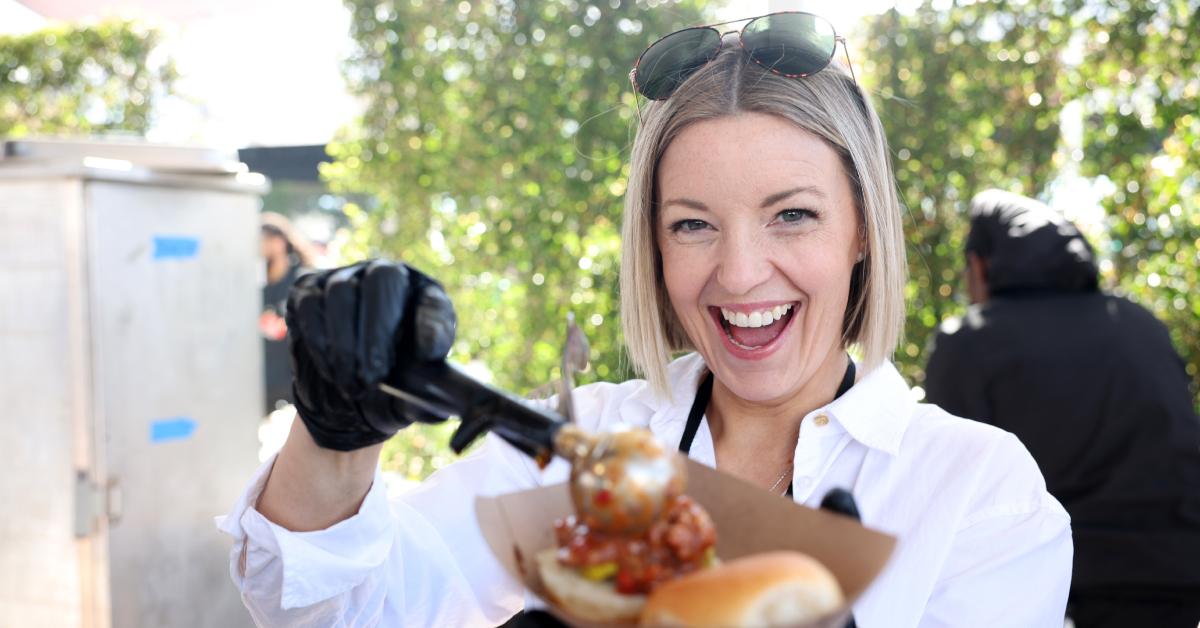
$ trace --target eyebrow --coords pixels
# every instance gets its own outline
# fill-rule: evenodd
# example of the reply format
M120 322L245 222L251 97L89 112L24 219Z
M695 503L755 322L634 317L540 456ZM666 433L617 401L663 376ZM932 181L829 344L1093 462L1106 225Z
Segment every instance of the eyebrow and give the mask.
M825 193L820 189L814 186L801 186L770 195L762 201L760 208L764 209L778 202L800 193L808 193L813 195L822 199L826 197Z
M794 188L772 194L763 199L760 205L760 209L764 209L794 195L802 193L808 193L823 199L826 197L825 192L814 186L800 186ZM707 211L710 209L703 202L689 198L683 197L670 199L662 204L663 208L670 205L680 205L701 211Z

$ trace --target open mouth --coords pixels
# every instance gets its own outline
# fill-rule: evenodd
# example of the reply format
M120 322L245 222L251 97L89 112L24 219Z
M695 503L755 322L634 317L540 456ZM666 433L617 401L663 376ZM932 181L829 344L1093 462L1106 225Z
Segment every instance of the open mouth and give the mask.
M782 335L794 317L800 303L793 302L751 312L737 312L724 308L709 306L709 310L714 319L732 345L742 350L751 351L763 348L769 345Z

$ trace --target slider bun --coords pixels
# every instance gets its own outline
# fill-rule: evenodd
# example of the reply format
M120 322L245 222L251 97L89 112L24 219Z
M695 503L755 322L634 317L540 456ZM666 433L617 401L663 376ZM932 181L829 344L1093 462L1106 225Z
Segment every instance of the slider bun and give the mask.
M617 592L613 583L605 581L599 582L586 579L574 569L559 563L554 549L547 549L537 553L536 560L541 579L550 601L580 619L596 622L636 622L646 601L646 596L638 594L624 594Z
M805 554L789 551L778 551L753 555L730 561L714 568L702 570L663 585L653 591L647 601L641 620L643 625L664 626L672 625L695 626L782 626L810 622L840 608L845 601L835 577L819 562Z

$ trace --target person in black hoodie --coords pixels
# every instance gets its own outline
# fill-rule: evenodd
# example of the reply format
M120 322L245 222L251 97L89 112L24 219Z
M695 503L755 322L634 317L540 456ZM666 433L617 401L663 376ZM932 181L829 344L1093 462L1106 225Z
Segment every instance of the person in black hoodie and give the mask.
M972 304L963 318L944 321L928 359L926 399L957 415L994 425L1018 435L1040 466L1050 491L1071 514L1075 550L1069 613L1078 628L1101 626L1196 627L1200 619L1200 426L1183 361L1172 346L1166 327L1149 312L1128 300L1099 291L1094 252L1077 228L1046 205L1016 194L991 189L973 198L966 247L968 288Z

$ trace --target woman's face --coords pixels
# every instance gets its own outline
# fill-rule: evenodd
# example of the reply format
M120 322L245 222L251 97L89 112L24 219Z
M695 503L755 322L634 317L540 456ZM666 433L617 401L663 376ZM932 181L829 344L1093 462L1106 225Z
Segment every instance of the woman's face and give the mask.
M742 400L763 403L784 400L795 394L824 366L840 368L841 335L852 270L861 250L859 220L850 184L837 154L823 140L778 117L752 112L700 122L687 127L667 148L656 172L659 204L656 232L666 288L673 308L687 334L717 378Z

